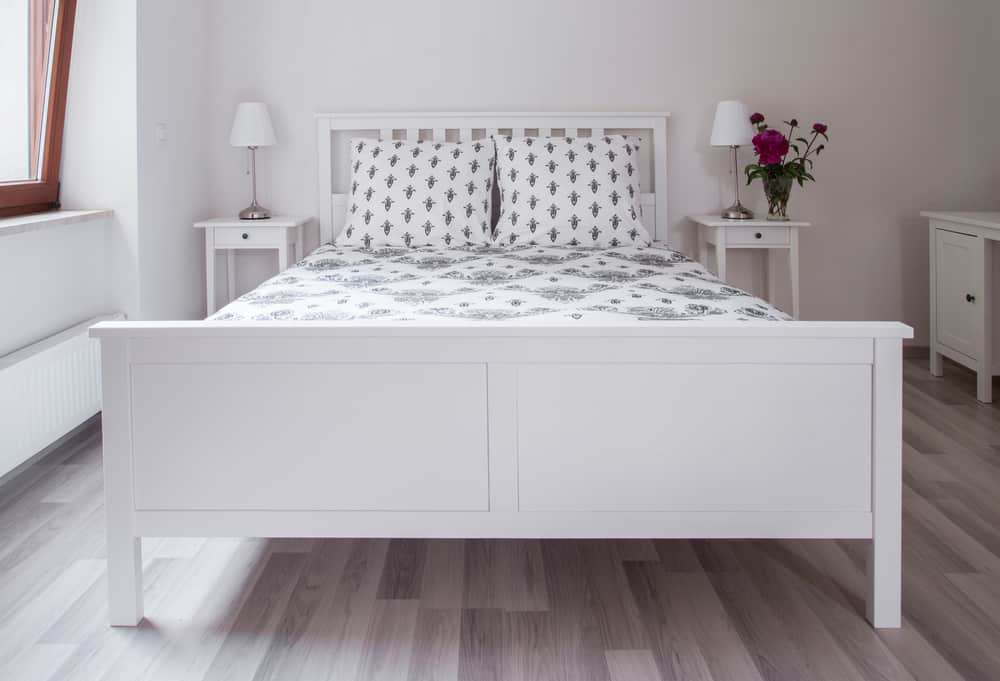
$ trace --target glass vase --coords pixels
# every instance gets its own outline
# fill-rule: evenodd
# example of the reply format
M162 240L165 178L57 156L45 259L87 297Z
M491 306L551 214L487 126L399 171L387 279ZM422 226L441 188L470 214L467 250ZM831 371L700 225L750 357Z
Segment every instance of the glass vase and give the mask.
M767 219L775 221L788 221L787 208L793 181L792 177L784 175L776 175L774 176L765 176L763 180L764 190L768 205L768 212Z

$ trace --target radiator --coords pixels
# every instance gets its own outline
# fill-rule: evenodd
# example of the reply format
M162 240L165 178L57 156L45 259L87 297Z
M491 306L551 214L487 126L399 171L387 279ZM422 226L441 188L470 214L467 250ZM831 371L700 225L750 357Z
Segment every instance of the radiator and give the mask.
M99 342L87 337L87 329L98 321L121 319L122 315L109 315L92 319L0 358L0 476L8 473L100 411L101 407L101 380Z

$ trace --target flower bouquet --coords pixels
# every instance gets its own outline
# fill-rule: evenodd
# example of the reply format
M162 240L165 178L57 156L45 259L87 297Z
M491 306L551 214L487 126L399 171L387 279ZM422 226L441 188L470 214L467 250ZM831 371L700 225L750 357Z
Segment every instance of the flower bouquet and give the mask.
M762 181L768 204L768 220L787 220L787 206L792 185L796 180L802 187L805 181L816 181L811 172L814 158L825 148L825 143L815 144L821 136L826 143L828 125L821 123L813 123L810 137L793 137L800 123L794 118L783 123L789 127L787 135L766 125L764 114L754 113L749 120L758 132L752 140L758 162L746 166L747 184L758 178ZM790 152L794 152L794 158L786 160Z

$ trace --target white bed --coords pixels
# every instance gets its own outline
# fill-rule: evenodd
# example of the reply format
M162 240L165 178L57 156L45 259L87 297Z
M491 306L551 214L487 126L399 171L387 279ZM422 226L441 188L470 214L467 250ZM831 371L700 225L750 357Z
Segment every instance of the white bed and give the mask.
M239 321L242 301L208 322L104 322L91 330L102 342L106 496L111 624L135 625L142 619L141 536L462 537L798 537L871 539L867 616L877 628L900 625L901 342L912 331L896 322L774 322L697 316L679 321L609 313L606 305L591 318L503 315L488 321L446 315L436 320L325 315L306 322L273 315L266 321ZM349 135L474 139L494 132L596 135L615 129L653 138L644 178L654 178L642 195L643 222L667 244L665 114L354 114L317 116L321 238L327 242L344 224Z

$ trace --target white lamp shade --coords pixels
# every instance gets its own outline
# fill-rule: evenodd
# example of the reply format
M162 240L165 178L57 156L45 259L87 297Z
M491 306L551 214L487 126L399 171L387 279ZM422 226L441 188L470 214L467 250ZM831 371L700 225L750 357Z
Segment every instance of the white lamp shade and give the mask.
M750 144L754 135L754 130L749 120L748 110L745 104L739 101L729 100L719 102L716 109L710 143L713 146L741 146Z
M230 133L230 145L238 147L259 147L275 145L276 139L267 107L263 102L243 102L238 105Z

